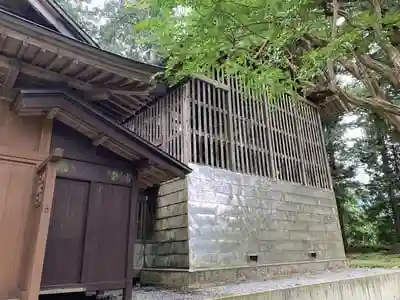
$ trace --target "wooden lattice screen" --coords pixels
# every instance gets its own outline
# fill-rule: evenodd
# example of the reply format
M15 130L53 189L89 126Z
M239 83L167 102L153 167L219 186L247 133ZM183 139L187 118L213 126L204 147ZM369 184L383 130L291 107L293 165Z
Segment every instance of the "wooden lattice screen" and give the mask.
M184 134L188 132L187 128L187 124L189 120L185 113L187 109L184 104L187 98L186 93L186 85L176 89L165 97L161 99L138 115L129 123L127 125L130 129L134 131L144 138L179 160L184 162L188 161L187 153L188 145L190 142Z
M248 89L237 78L231 77L227 79L217 73L214 79L207 80L191 79L184 85L176 89L165 97L139 114L128 126L143 137L183 162L204 164L237 172L267 177L278 180L300 183L309 186L327 189L332 188L318 109L315 105L306 101L294 101L285 95L275 100L267 99L267 93L257 93Z

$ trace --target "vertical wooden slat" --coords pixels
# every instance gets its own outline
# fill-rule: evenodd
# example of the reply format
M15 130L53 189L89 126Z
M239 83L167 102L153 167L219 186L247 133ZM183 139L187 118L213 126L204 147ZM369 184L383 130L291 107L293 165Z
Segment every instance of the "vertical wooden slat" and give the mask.
M293 106L293 110L295 117L295 131L297 138L297 144L299 156L300 178L300 183L301 183L307 186L308 185L305 170L304 163L305 159L304 152L305 141L304 140L302 128L303 128L303 121L299 114L299 110L302 103L300 103L296 98L296 101Z
M269 166L270 174L271 178L275 180L277 178L276 175L275 152L274 149L275 146L273 140L273 135L272 137L273 131L271 117L272 113L271 112L271 105L272 99L269 98L268 90L264 90L262 94L263 115L265 115L266 134L267 134L265 142L265 148L268 149L269 153Z
M293 146L290 141L291 139L291 132L289 126L288 105L288 100L289 100L286 94L282 95L282 113L283 127L285 143L286 153L286 158L287 164L286 162L287 170L287 180L293 182L294 180L293 163L292 148Z
M290 125L293 136L293 145L295 157L294 165L296 169L296 175L295 182L302 183L303 181L303 169L301 163L301 158L302 156L300 152L301 147L299 134L297 130L298 117L297 116L297 101L299 101L295 98L294 100L293 98L289 104L289 107L291 115L291 121Z
M207 114L208 128L209 147L209 152L206 153L211 157L209 157L209 161L211 166L215 166L214 161L214 154L213 147L214 143L213 142L215 136L214 134L212 118L213 120L213 110L214 108L212 104L211 85L207 82L206 87L207 89L205 103L207 108L206 109Z
M282 180L282 168L283 170L282 162L282 158L281 156L283 152L281 148L282 142L280 139L279 124L279 120L278 101L275 97L273 107L271 107L272 111L271 117L274 131L273 130L274 142L276 149L276 164L277 168L276 172L278 180Z
M184 88L184 92L183 107L182 116L184 132L182 138L183 141L182 146L184 153L183 158L184 156L183 162L185 163L189 163L192 151L192 144L191 140L192 134L190 126L190 104L191 106L190 100L191 102L190 95L190 82L189 82L185 84Z
M221 112L221 108L219 104L219 98L218 96L220 91L217 87L213 87L213 92L212 94L214 107L213 112L213 120L214 134L215 142L214 146L215 152L214 154L216 158L215 161L215 166L218 168L222 168L222 158L221 151L222 147L221 142L223 138L222 135L221 120L222 115Z
M198 117L196 117L196 109L198 105L197 96L196 98L195 91L195 83L193 79L191 79L189 83L190 83L190 91L192 107L192 115L191 117L193 121L192 134L192 148L193 152L192 161L195 163L199 163L198 159L197 158L197 139L198 135L199 121Z
M310 141L312 146L313 160L313 165L315 173L316 181L316 187L318 187L321 185L320 178L318 170L318 154L315 147L315 132L314 132L311 110L310 106L307 106L307 109L309 124L311 130L310 131Z
M323 151L323 156L325 164L326 183L326 187L329 189L333 189L333 183L330 171L329 159L328 158L327 151ZM321 139L322 149L324 150L326 149L326 145L325 141L323 128L320 114L318 114L317 118L319 130L319 132Z
M247 148L246 135L247 137L246 126L245 121L246 123L246 121L244 117L245 113L243 102L245 101L245 97L243 91L242 83L240 77L241 76L238 76L237 81L237 87L236 93L238 97L237 99L238 111L238 123L241 134L241 153L242 159L241 163L242 167L242 172L244 173L248 173L248 169L249 169L248 165Z
M229 140L230 149L229 158L230 159L227 163L227 167L231 169L236 172L239 171L237 162L238 160L238 156L236 144L237 142L234 132L235 128L235 123L234 98L234 94L233 96L234 91L232 81L232 77L226 79L230 88L230 92L222 94L227 97L226 102L225 102L223 97L222 103L224 103L224 108L227 103L227 118L224 120L228 121L225 127L228 132L226 136L227 140ZM224 78L223 70L221 70L222 74L222 78ZM228 155L227 158L228 160Z
M224 148L226 144L227 140L226 132L227 124L225 120L225 106L223 106L223 99L224 91L219 89L217 91L217 101L219 109L219 123L220 145L220 161L221 159L220 166L222 168L227 168L227 162L225 161Z
M318 172L320 180L319 187L321 188L325 188L327 180L325 174L325 169L326 171L325 164L324 153L326 148L322 148L323 142L321 138L320 131L319 121L317 117L318 111L317 113L316 109L310 106L310 111L312 119L314 130L313 129L314 143L317 151L316 156L317 154Z
M230 129L231 133L231 140L234 145L236 158L235 156L235 159L236 171L241 173L242 169L242 165L241 160L242 162L241 141L241 136L240 138L241 132L238 123L239 122L238 117L237 95L236 92L237 87L236 86L236 78L232 76L229 78L231 91L230 96L230 102L232 109L232 125Z
M261 172L261 176L267 176L266 156L267 152L268 151L266 146L265 145L266 134L265 129L265 123L263 115L263 109L261 105L262 97L260 92L258 92L257 97L256 105L255 107L255 111L258 121L259 119L258 135L259 145L260 163L261 167L260 172Z
M258 111L260 116L260 119L263 125L260 133L261 141L261 146L263 149L262 161L263 167L263 176L270 176L270 163L268 160L268 155L270 155L271 148L270 150L271 145L269 144L268 143L268 131L269 129L267 124L266 115L266 109L267 103L264 101L263 96L263 91L261 91L259 95L258 107Z
M317 187L321 187L322 185L322 179L320 170L321 160L320 162L319 148L317 143L316 142L317 136L318 134L317 129L315 125L316 125L313 119L313 108L310 106L308 106L310 125L311 123L311 131L312 143L314 151L314 155L315 159L314 163L317 179Z
M205 163L204 158L204 149L205 145L200 141L202 141L202 137L204 137L204 126L202 113L201 92L201 88L200 81L196 80L196 88L197 93L196 93L198 116L197 116L199 124L198 144L199 150L198 156L199 158L199 163L203 164ZM203 141L204 143L204 138Z
M315 187L316 176L314 162L314 153L311 146L312 146L312 140L310 130L310 125L308 111L308 107L305 105L303 105L302 108L304 114L306 126L305 134L307 147L307 155L308 153L307 161L309 168L310 175L307 174L307 176L310 176L309 179L310 184Z
M255 169L252 173L260 176L262 175L261 168L260 151L258 143L259 140L258 131L260 127L259 120L256 114L256 109L255 109L257 98L257 94L253 91L250 95L250 117L252 121L251 123L253 140L253 152L254 160L253 164Z
M299 107L298 112L300 117L300 121L301 127L299 128L301 135L303 145L303 154L304 160L303 158L302 163L305 175L305 185L308 186L312 185L310 176L309 175L310 169L310 165L309 161L310 159L308 143L307 134L307 125L306 116L304 108L304 103L299 103Z
M205 164L209 166L209 131L207 119L207 115L209 111L206 105L207 101L206 100L207 97L206 92L205 82L201 82L201 92L202 96L201 99L201 103L203 108L203 112L202 119L203 117L204 135L204 152Z
M267 137L267 134L265 126L265 120L263 110L263 103L262 92L258 92L258 99L256 102L256 112L261 126L259 126L259 140L260 144L261 164L261 172L262 176L268 176L268 170L267 172L268 167L266 161L266 155L268 150L267 146L265 142Z
M244 134L242 130L241 117L240 101L241 101L239 97L239 82L237 77L235 77L235 103L236 109L235 107L236 113L236 126L238 126L234 129L239 131L239 143L240 163L240 167L239 171L243 173L245 173L245 167L244 148L244 144L243 142L244 138Z

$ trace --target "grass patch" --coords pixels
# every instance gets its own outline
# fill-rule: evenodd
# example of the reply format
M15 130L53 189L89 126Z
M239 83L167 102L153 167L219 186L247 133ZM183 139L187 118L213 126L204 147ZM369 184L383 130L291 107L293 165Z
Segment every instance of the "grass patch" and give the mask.
M400 268L400 254L373 253L353 254L348 256L350 264L350 267L355 268Z

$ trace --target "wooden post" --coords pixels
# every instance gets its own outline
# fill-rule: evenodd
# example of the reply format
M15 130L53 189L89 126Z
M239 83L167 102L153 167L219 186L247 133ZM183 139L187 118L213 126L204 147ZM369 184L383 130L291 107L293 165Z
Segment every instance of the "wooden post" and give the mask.
M138 192L139 192L137 176L137 171L135 170L132 178L131 199L130 203L129 222L127 250L126 265L126 283L124 289L123 300L129 300L132 298L133 280L133 264L134 246L136 239L136 225L135 227L138 198Z
M31 200L36 202L36 206L40 211L40 215L37 230L35 234L31 256L30 264L27 268L27 289L21 296L21 300L37 300L39 296L40 291L41 277L43 266L45 251L53 201L53 195L55 186L56 172L56 163L61 159L62 153L62 149L56 149L43 163L38 166L37 170L41 179L37 188L37 192L33 194L35 198Z

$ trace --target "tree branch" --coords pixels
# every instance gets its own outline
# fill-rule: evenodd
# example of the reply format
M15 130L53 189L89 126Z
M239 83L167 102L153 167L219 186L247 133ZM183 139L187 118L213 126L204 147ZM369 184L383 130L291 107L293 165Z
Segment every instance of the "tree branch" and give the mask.
M358 53L358 57L361 63L365 65L367 67L376 72L380 75L390 83L396 88L400 88L400 72L374 59L368 55Z

